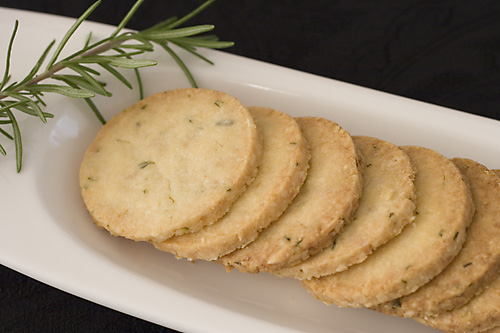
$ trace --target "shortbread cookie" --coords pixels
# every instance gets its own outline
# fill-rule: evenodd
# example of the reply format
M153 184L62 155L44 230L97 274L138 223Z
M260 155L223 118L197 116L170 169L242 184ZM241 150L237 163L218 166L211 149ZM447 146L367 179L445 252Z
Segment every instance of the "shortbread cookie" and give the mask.
M402 228L412 221L415 216L415 192L414 181L415 173L408 156L398 147L388 142L376 138L363 136L354 136L354 142L364 158L365 167L362 172L363 178L363 193L357 210L351 223L334 239L333 243L314 256L297 265L275 272L279 276L286 276L301 279L308 279L336 273L344 270L351 265L362 262L374 250L394 237L401 232Z
M161 250L173 253L178 257L184 257L190 259L197 259L214 260L237 249L242 247L255 239L260 231L279 217L288 206L299 190L306 177L310 155L308 146L296 121L291 117L279 111L268 108L256 107L250 107L249 111L253 116L258 129L261 134L263 144L258 174L253 182L233 205L225 216L215 223L197 232L174 237L162 242L154 242L155 247Z
M496 277L500 271L500 179L494 172L490 171L484 166L469 159L456 158L452 160L464 174L470 185L475 206L475 214L471 224L467 231L467 238L461 250L454 260L434 279L414 293L388 303L383 304L375 309L381 312L408 317L431 315L454 309L463 305L475 295L481 292Z
M452 311L447 312L434 316L413 317L415 320L434 328L448 332L483 332L500 326L500 277L497 277L483 292L473 298L465 305Z
M352 266L346 271L317 279L303 280L302 283L310 293L326 303L342 306L359 307L363 306L370 307L410 294L441 272L456 255L461 248L466 236L466 229L471 222L474 209L470 192L467 184L458 168L448 159L432 150L414 146L401 147L409 156L416 170L415 184L417 193L416 217L413 223L408 225L399 235L375 251L362 263Z
M494 332L499 331L500 321L500 278L497 270L497 275L491 283L487 285L483 292L474 297L466 304L454 310L436 315L427 315L413 318L418 321L435 328L449 332ZM478 207L478 212L484 209L491 210L498 210L500 203L497 195L499 188L492 190L494 199L486 198ZM498 242L498 238L494 239L492 235L484 239L482 246L489 247ZM495 229L500 228L498 215L497 215L495 224L490 227L492 234L499 231ZM493 181L493 188L496 180L497 186L500 187L500 178ZM500 176L499 170L491 170L498 176ZM488 177L489 171L481 177ZM483 255L476 258L482 260Z
M224 93L205 89L181 89L155 94L126 109L111 119L100 131L86 152L80 170L80 183L83 199L96 225L106 229L112 234L139 241L164 240L175 235L198 231L204 226L214 222L224 214L255 176L259 159L260 141L253 118L246 108L236 99Z
M306 117L297 119L311 150L311 157L308 175L299 193L281 217L260 233L256 240L245 247L223 257L219 260L227 269L236 268L242 271L254 273L261 271L272 271L305 259L316 251L322 249L352 216L357 206L362 190L362 179L359 167L357 151L352 139L348 132L335 123L322 118Z
M495 172L496 175L500 177L500 169L494 169L491 171Z

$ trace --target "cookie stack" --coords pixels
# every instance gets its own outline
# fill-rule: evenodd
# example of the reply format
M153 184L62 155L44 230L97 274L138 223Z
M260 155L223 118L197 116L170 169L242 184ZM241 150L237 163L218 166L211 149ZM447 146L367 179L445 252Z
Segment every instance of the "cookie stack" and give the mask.
M411 318L438 329L453 332L482 332L500 326L500 205L500 179L497 173L472 160L460 158L449 159L430 149L414 146L399 147L380 139L364 136L352 136L337 124L324 118L310 117L293 118L279 111L263 107L245 107L235 98L221 92L205 89L180 89L152 95L118 114L103 127L86 152L80 170L80 184L83 199L95 224L115 235L138 241L151 242L157 249L191 260L201 259L220 263L230 270L234 268L247 273L269 272L277 276L296 278L312 295L328 304L350 307L365 307L389 314Z

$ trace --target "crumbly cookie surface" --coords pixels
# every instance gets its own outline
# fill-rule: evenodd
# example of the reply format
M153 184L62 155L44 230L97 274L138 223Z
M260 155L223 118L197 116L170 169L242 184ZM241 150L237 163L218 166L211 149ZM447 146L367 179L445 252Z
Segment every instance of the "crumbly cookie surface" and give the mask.
M196 231L220 218L256 175L260 152L260 140L251 114L238 100L222 92L204 89L180 89L155 94L126 109L111 119L101 130L86 152L80 168L80 187L85 204L97 226L107 229L111 234L139 241L161 241L176 235Z
M350 134L337 124L326 119L313 117L296 118L303 133L310 146L311 152L310 166L307 177L298 194L281 217L260 233L256 240L245 247L218 259L227 269L236 268L245 272L273 271L282 268L286 265L300 262L324 247L352 216L357 206L362 190L362 178L359 168L358 154Z
M279 276L287 276L302 279L308 279L337 273L346 269L350 266L362 262L374 250L394 237L401 232L402 228L412 221L415 216L415 189L414 182L415 172L408 156L398 147L386 141L371 137L361 136L354 136L353 139L356 146L360 151L364 159L365 166L362 171L363 177L363 193L357 210L352 220L330 245L317 254L297 265L285 268L274 273Z
M415 185L417 193L416 217L413 223L406 226L400 234L375 251L362 263L352 266L344 272L304 281L302 283L310 293L326 303L354 307L370 307L399 298L415 291L442 271L458 253L464 242L467 228L471 222L474 208L469 188L460 171L449 159L432 150L414 146L401 147L409 156L416 170Z
M214 260L244 246L255 239L261 230L279 217L297 194L306 176L309 164L310 154L308 146L297 123L292 117L274 109L259 107L249 107L262 138L262 150L259 170L254 180L223 217L212 225L207 226L198 232L174 237L162 242L154 242L155 247L161 250L173 253L178 257L197 259Z
M500 270L500 212L500 179L496 174L477 162L468 159L454 158L452 160L464 174L470 185L475 207L475 213L472 222L467 231L467 238L459 253L446 269L431 281L414 293L390 303L383 304L375 309L379 311L406 317L425 316L430 316L452 310L463 305L475 295L479 293L497 277Z
M482 293L474 297L465 305L452 311L447 312L434 316L413 317L414 319L428 326L447 332L483 332L500 326L500 278L497 277Z

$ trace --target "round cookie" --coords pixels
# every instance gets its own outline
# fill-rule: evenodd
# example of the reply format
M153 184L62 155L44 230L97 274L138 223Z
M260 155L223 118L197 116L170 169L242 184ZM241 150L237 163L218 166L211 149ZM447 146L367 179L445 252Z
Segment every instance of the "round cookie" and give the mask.
M162 242L153 242L157 249L173 253L178 257L184 257L192 260L197 259L213 260L244 246L255 239L261 230L279 217L288 206L299 190L306 177L310 155L308 146L297 123L292 117L274 109L258 107L250 107L249 111L253 116L262 138L262 150L258 173L255 179L221 219L197 232L174 237Z
M408 156L398 147L388 142L376 138L363 136L354 136L353 140L364 159L365 167L362 172L363 178L363 193L357 210L352 220L330 245L317 254L294 266L288 267L274 273L279 276L286 276L301 279L308 279L336 273L344 270L354 264L362 262L374 250L394 237L401 232L402 228L412 221L415 216L415 192L414 181L415 173Z
M500 277L497 277L483 292L471 299L468 303L461 307L435 316L430 316L414 317L415 320L431 327L448 332L483 332L500 326Z
M490 171L484 166L470 159L456 158L452 160L465 176L469 183L475 207L475 213L472 222L467 231L467 238L462 248L456 257L440 274L427 284L419 289L414 293L391 302L383 304L375 308L377 311L406 317L423 316L428 316L451 310L463 305L475 295L479 293L497 277L500 270L500 212L500 179L494 172Z
M472 219L474 208L469 188L460 171L450 160L432 150L414 146L401 147L409 156L416 170L415 185L417 193L416 217L413 223L409 225L397 236L376 250L362 263L351 266L348 270L332 275L301 281L304 287L313 295L326 303L341 306L359 307L363 306L370 307L410 294L441 272L457 254L465 240L466 230Z
M176 235L199 230L204 226L214 222L224 214L252 180L257 171L261 144L253 118L246 108L236 99L222 92L204 89L180 89L155 94L126 109L111 119L99 132L85 154L81 165L79 178L82 196L89 212L97 226L107 229L111 234L139 241L161 241Z
M483 292L473 297L469 302L462 306L453 310L435 315L424 315L413 318L416 320L434 328L449 332L493 332L500 331L500 299L500 278L497 271L494 280L486 286ZM497 188L493 190L492 197L496 199L487 198L478 208L478 212L485 208L489 210L498 210L500 205L497 195L499 190ZM493 240L493 235L483 241L483 246L495 246L491 243L498 243L498 239ZM492 170L492 172L488 172L482 177L487 177L493 173L500 177L499 170ZM500 178L496 178L493 182L492 186L500 187ZM499 229L499 219L497 214L496 221L496 225L490 228ZM492 230L493 234L498 230Z
M336 124L326 119L313 117L296 118L310 147L311 151L310 166L307 177L298 194L281 217L260 233L256 240L245 247L218 259L227 269L236 268L245 272L273 271L305 259L312 254L322 249L352 216L357 206L362 190L362 179L359 169L358 157L356 148L349 133Z

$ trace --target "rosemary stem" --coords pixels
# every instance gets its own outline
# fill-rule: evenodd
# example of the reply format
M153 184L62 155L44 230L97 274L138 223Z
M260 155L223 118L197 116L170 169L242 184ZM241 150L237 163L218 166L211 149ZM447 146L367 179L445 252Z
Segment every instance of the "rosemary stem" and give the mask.
M122 39L118 39L110 40L104 43L96 45L95 47L88 50L82 53L77 54L69 57L62 61L56 63L39 75L36 76L22 85L15 88L11 92L19 92L24 90L28 87L36 84L40 82L53 76L53 75L67 67L64 63L64 61L81 59L82 58L99 54L107 51L121 44L128 39L124 38ZM8 95L2 94L0 91L0 100L1 100L9 96Z

